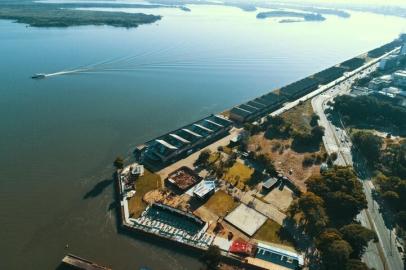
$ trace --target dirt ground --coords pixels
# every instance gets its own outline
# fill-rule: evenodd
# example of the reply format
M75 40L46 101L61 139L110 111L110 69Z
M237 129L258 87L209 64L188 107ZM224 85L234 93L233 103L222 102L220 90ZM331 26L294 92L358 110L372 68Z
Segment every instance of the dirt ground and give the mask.
M160 203L176 208L186 211L190 209L189 200L190 202L190 198L191 197L186 194L179 196L175 194L168 190L162 189L157 189L149 192L145 194L143 198L145 202L149 204L156 203Z
M276 152L274 149L275 145L279 143L283 145L290 145L291 141L290 139L286 140L276 139L269 140L264 137L262 132L261 134L255 135L251 137L249 145L249 150L253 151L261 147L259 152L268 155L272 159L277 170L281 171L285 175L291 179L302 191L306 191L305 181L313 175L320 175L320 165L314 165L310 167L304 167L302 164L304 158L306 154L313 154L311 153L298 153L291 149L290 147L281 151L277 150ZM321 151L313 153L316 154L324 152L324 147L321 147Z
M284 187L280 189L279 187L274 189L263 197L262 199L267 202L268 202L278 208L281 212L286 212L288 208L293 200L293 191L291 190L286 186L284 186Z

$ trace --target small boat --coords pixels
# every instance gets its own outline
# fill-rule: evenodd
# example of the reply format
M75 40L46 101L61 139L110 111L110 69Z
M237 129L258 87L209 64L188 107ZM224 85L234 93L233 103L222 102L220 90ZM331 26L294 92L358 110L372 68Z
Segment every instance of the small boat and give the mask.
M46 76L46 74L40 73L36 74L34 74L34 75L30 77L33 79L44 79Z

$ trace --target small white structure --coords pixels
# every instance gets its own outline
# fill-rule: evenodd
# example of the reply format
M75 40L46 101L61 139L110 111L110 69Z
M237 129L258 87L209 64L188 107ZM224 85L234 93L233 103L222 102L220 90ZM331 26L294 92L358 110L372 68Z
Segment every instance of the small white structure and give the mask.
M144 174L144 166L142 165L136 164L138 165L135 165L132 169L131 174L135 176L143 176Z
M213 245L214 245L218 246L220 249L226 252L228 252L233 241L225 238L219 237L221 236L217 236L214 238Z
M194 187L193 194L199 198L202 199L204 199L211 195L215 192L216 185L216 181L214 180L204 180Z
M272 177L268 179L262 184L262 188L269 191L276 187L279 183L280 182L279 179L275 178L276 177Z
M126 197L129 198L133 197L136 193L136 191L135 190L131 190L126 193Z

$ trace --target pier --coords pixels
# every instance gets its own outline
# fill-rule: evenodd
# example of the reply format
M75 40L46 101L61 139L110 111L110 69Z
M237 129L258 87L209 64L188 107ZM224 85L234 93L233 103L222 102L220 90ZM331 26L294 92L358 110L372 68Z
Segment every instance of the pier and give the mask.
M67 254L62 260L62 265L63 269L70 270L112 270L111 268L105 267L97 264L91 261L72 254Z

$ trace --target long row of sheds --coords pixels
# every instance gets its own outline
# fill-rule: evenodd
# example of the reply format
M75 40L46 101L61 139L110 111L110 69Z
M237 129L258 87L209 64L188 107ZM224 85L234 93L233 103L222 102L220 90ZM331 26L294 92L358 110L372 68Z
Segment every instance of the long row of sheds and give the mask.
M230 119L239 122L244 122L253 120L260 116L273 111L283 106L284 102L292 101L305 95L317 89L321 85L326 84L342 76L350 68L339 66L334 66L305 78L292 83L281 88L273 91L260 97L240 105L236 106L230 110Z
M340 65L333 66L310 76L289 84L255 99L234 107L230 111L230 119L239 122L244 122L253 120L258 117L282 107L285 102L292 101L304 96L319 88L320 85L325 85L343 76L345 72L349 72L361 67L365 64L366 60L364 57L355 57L338 64ZM400 45L399 40L395 40L368 52L368 56L374 58L378 57L394 49Z
M393 41L382 46L372 50L368 52L368 57L375 58L377 58L389 52L402 45L402 41L401 39L397 39Z
M142 158L146 161L160 163L165 163L173 161L183 156L185 156L199 149L212 140L227 133L231 127L232 122L226 118L220 115L212 115L176 130L170 132L166 134L148 142L140 149Z

